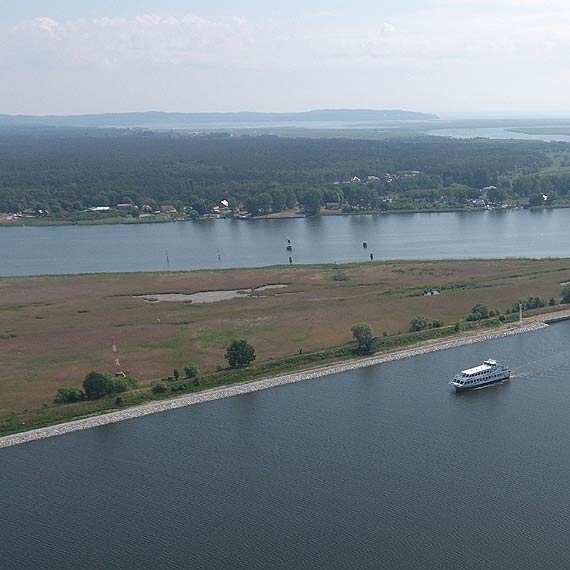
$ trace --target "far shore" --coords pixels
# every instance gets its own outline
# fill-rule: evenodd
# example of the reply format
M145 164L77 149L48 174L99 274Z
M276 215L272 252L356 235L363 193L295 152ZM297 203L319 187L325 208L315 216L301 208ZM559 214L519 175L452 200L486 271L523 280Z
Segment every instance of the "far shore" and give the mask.
M14 219L0 218L0 228L29 227L79 226L126 225L153 224L160 224L182 222L210 222L222 219L235 220L240 218L207 218L189 219L182 217L173 217L141 218L143 219L117 217L81 220L61 220L45 218L24 218ZM405 214L473 212L499 212L526 209L539 210L565 209L570 208L570 204L563 203L550 206L528 208L518 205L490 209L477 207L423 208L417 208L397 210L377 211L365 210L346 212L339 210L322 210L320 215L324 217L343 216L379 216ZM305 213L298 211L287 211L278 213L248 218L244 221L270 220L277 219L306 219Z
M520 334L537 331L547 327L547 323L570 319L570 310L528 317L521 326L513 325L499 329L465 333L443 341L428 341L407 348L341 362L258 380L214 388L176 398L155 401L125 409L7 436L0 438L0 449L34 441L141 417L148 415L276 387L308 380L316 379L360 368L382 364L433 352L455 348L474 343Z

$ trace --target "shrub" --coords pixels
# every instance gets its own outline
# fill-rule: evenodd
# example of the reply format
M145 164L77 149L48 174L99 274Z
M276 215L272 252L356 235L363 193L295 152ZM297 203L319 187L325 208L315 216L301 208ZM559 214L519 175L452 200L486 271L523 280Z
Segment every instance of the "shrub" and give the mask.
M500 311L497 309L490 309L487 305L481 304L476 304L472 309L471 313L467 314L466 321L470 322L480 320L484 320L490 318L497 317L500 315Z
M336 281L349 281L350 277L345 273L341 271L336 271L333 275L333 280Z
M417 316L411 320L409 328L410 332L416 332L424 330L429 327L428 326L428 322L426 318L422 316Z
M63 387L58 389L58 391L54 401L59 404L69 403L73 403L81 401L85 399L85 395L83 391L78 388L72 387Z
M192 363L189 363L188 365L184 367L184 371L186 378L193 378L199 375L199 371L196 365Z
M162 384L156 384L158 385L154 385L151 389L152 394L154 395L158 395L165 394L167 391L167 387Z
M128 391L132 386L131 381L126 377L119 376L112 378L112 393L115 394L122 393Z
M127 391L135 385L134 381L129 377L120 376L114 377L96 372L92 370L85 378L83 382L83 389L88 400L94 400L113 395Z
M88 400L94 400L99 399L114 393L115 388L115 384L110 376L93 371L91 371L85 378L83 382L83 389Z
M562 291L562 294L561 303L566 304L570 304L570 285L566 285Z
M522 304L523 311L530 310L538 308L544 308L547 304L545 300L539 297L529 297L526 299L521 299L513 304L511 307L511 312L518 313L519 309L519 304Z

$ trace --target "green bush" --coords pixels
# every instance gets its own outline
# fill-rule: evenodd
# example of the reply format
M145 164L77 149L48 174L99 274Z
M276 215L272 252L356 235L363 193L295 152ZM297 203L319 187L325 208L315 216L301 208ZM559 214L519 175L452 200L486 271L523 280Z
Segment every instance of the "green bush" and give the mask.
M410 321L409 332L416 332L424 330L428 327L428 323L427 319L423 316L417 316Z
M132 383L129 378L119 376L112 378L112 394L122 393L128 391L132 387Z
M336 271L333 275L333 280L336 281L350 281L350 277L345 273L341 271Z
M189 363L188 365L184 367L184 371L186 378L193 378L199 375L199 370L197 367L194 363Z
M522 304L523 311L546 307L547 303L545 300L539 297L529 297L525 299L521 299L513 304L511 307L511 312L518 313L519 309L519 304Z
M465 321L470 322L492 318L500 316L500 311L497 309L491 309L486 305L482 304L478 304L473 307L471 312L467 315Z
M58 391L54 401L59 404L69 403L73 403L81 401L85 399L85 394L81 389L73 387L63 387L58 389Z
M112 378L110 376L93 371L90 371L85 378L83 382L83 389L88 400L94 400L99 399L114 393L114 389L115 385Z
M88 400L96 400L111 395L126 392L135 385L133 379L127 376L122 376L112 377L109 375L91 371L85 378L83 382L83 388L85 395Z
M161 384L156 384L158 385L154 385L151 389L152 394L155 395L161 395L166 393L167 392L167 388L165 385Z

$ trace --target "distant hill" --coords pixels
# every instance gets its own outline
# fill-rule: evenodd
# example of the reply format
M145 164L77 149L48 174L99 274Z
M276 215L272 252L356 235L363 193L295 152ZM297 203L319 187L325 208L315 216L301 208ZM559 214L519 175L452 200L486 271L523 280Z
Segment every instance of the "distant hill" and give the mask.
M171 128L237 126L244 125L294 123L305 123L312 124L320 122L356 122L426 120L435 120L440 118L434 114L397 110L341 109L324 109L293 113L233 112L229 113L197 113L143 112L90 114L65 116L49 115L44 116L22 115L0 115L0 126L56 126L79 127L112 127Z

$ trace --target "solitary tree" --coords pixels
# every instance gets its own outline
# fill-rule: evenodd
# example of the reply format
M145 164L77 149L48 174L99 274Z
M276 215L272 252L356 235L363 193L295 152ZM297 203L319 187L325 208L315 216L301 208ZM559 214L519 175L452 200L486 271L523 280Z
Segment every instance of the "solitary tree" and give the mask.
M357 342L357 352L362 355L371 351L372 344L374 337L371 328L368 324L360 323L354 325L351 330L353 337Z
M177 381L179 380L180 376L178 369L174 369L173 372L174 379Z
M242 368L248 366L254 361L256 357L254 348L245 340L234 340L227 348L225 357L228 361L230 368Z

